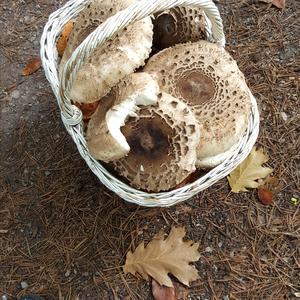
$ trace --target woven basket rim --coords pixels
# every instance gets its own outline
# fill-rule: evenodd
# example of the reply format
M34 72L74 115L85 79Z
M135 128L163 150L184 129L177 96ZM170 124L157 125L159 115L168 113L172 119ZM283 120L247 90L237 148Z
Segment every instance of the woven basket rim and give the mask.
M93 158L88 151L84 135L82 122L75 124L69 124L64 115L62 114L62 119L67 130L72 137L77 147L80 154L85 160L91 170L100 180L106 187L117 194L126 201L144 206L152 207L159 206L170 206L181 202L187 200L226 176L240 163L248 156L257 138L259 130L259 115L256 100L250 91L252 104L251 113L249 120L249 126L246 133L241 141L233 146L234 149L225 161L196 180L180 188L165 192L154 193L150 193L139 190L132 187L113 175L103 167L101 163ZM64 25L82 10L86 4L86 0L71 0L62 7L50 15L49 20L45 26L41 41L41 53L42 61L46 76L51 85L61 111L62 112L64 108L60 100L58 72L58 54L56 48L56 40L60 33ZM171 2L174 6L178 3L186 2L203 3L207 5L212 4L212 1L198 0L164 0L167 2ZM73 110L78 114L77 117L81 117L81 112L77 107ZM146 0L145 5L149 4L150 0ZM158 0L157 3L162 0Z

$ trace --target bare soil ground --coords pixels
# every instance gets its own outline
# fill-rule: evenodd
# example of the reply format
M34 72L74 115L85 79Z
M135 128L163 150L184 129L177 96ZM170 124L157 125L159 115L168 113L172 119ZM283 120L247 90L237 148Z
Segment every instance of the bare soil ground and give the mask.
M226 178L184 204L166 209L148 209L127 204L101 184L88 168L77 152L74 144L64 130L56 103L42 70L26 78L20 75L23 66L33 56L39 54L39 39L48 15L65 2L54 0L12 0L0 2L0 225L0 297L7 294L8 299L15 299L27 294L36 294L50 300L62 297L66 299L90 299L152 299L149 283L121 273L127 251L142 241L146 242L163 227L168 232L172 226L186 226L189 238L200 242L201 258L197 265L201 279L193 283L189 290L189 299L248 299L296 299L293 292L300 291L300 205L291 201L292 197L300 198L299 180L299 73L300 69L299 36L299 0L287 0L287 8L281 11L265 3L250 0L236 1L217 1L224 20L228 43L227 48L238 62L259 102L261 111L261 131L258 143L270 156L270 164L274 169L274 175L281 181L273 205L265 206L258 201L256 190L241 194L231 194ZM27 282L28 288L22 289L21 282Z

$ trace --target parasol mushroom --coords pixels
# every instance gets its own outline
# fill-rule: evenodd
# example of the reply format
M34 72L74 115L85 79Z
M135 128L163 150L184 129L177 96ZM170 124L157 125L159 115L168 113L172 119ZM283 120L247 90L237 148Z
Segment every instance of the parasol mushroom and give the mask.
M185 103L165 93L161 93L156 106L150 106L140 109L136 116L129 119L121 130L127 141L130 147L130 151L127 156L112 163L115 170L122 176L128 180L131 185L139 189L151 192L156 192L169 190L175 187L191 174L195 171L196 155L196 148L199 142L200 134L199 127L192 111Z
M159 88L157 83L148 73L133 73L121 81L118 85L114 87L108 95L101 99L100 104L89 122L87 130L87 142L89 150L93 157L104 162L109 162L123 157L129 152L130 148L125 138L119 129L124 125L129 116L135 116L139 106L156 105Z
M151 74L157 79L161 90L183 101L192 107L200 126L201 138L200 142L197 148L197 167L213 167L222 162L226 156L226 152L230 150L243 136L248 124L248 117L250 113L250 93L242 73L239 69L236 63L226 51L215 44L204 41L195 43L181 44L171 48L165 49L150 59L144 69L147 72Z
M204 12L200 8L188 7L176 7L164 12L156 14L153 22L154 28L153 45L156 50L161 50L175 45L176 44L190 42L195 42L205 38L205 21Z
M72 100L77 103L92 103L97 101L107 94L113 86L115 86L121 79L130 74L136 69L143 66L151 51L152 44L153 28L150 17L148 17L125 28L112 39L108 40L103 46L98 47L93 51L85 64L80 68L69 95ZM62 72L65 64L79 44L95 29L108 18L136 1L134 0L93 0L82 10L76 20L76 22L69 38L67 47L62 58L60 65L60 75Z

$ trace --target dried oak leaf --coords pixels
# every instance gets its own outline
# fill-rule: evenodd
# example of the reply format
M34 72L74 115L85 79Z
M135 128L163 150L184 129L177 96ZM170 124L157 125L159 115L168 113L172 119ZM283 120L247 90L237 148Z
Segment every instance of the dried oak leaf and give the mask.
M242 192L246 192L248 188L256 188L261 185L257 180L265 178L268 175L274 171L266 167L261 166L268 161L268 156L264 154L262 149L256 150L256 147L254 147L250 154L228 177L228 180L232 190L232 192L237 193Z
M270 3L277 7L278 8L282 9L285 8L285 2L287 1L283 0L260 0L261 2Z
M67 23L66 24L63 29L61 34L57 42L57 49L60 56L63 56L63 54L66 48L68 40L70 36L72 29L73 31L74 24L74 20L73 22L72 20Z
M32 74L38 70L41 66L41 59L38 57L32 57L34 58L30 59L22 71L22 75L24 76L28 76Z
M168 287L173 287L172 281L168 275L169 273L175 276L179 281L188 286L190 282L198 279L199 277L196 268L188 263L197 261L200 257L198 250L199 244L192 241L183 241L186 232L184 228L177 228L173 227L168 237L164 240L164 232L162 231L153 238L145 248L143 243L140 244L133 253L130 250L127 254L124 270L125 274L130 273L134 275L138 274L147 281L151 275L160 285L164 285Z

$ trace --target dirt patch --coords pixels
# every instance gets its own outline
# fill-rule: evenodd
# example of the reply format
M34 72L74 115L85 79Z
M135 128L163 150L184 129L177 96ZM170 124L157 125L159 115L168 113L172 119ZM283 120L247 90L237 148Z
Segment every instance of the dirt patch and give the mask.
M65 132L56 103L42 70L26 78L20 75L23 65L39 52L39 40L43 26L49 14L63 3L53 0L15 1L0 4L0 90L0 271L0 297L5 294L10 300L31 293L40 295L47 299L58 299L59 294L74 300L77 296L81 299L152 299L149 284L121 273L127 251L142 241L147 241L163 227L168 232L172 226L186 226L189 238L200 242L201 258L197 265L201 279L193 284L190 290L190 299L221 299L227 296L231 299L293 299L293 292L300 290L299 205L292 202L291 197L300 198L299 183L299 47L297 34L300 4L297 0L289 0L286 9L282 11L258 1L222 1L218 4L224 18L227 38L227 48L237 61L260 105L261 113L261 131L258 143L271 157L270 163L282 186L272 206L263 206L257 199L256 191L238 195L230 193L227 181L223 180L186 203L167 209L148 209L127 204L100 183L82 160L69 136Z

